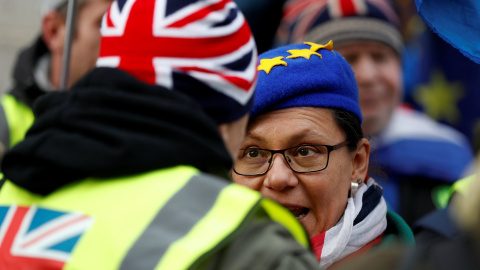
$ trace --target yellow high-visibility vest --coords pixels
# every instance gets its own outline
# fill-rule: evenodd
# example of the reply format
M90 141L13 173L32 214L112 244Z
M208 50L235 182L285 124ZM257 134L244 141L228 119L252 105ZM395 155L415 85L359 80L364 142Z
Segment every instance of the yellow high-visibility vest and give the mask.
M15 237L19 240L18 249L34 247L40 249L43 242L49 247L51 252L27 254L20 252L18 256L45 256L51 260L63 263L59 269L186 269L199 263L202 259L218 250L258 213L266 213L273 219L286 227L301 245L308 247L309 243L304 230L291 213L273 201L263 198L257 191L207 175L190 166L179 166L133 176L110 179L100 179L90 178L64 187L46 196L33 194L7 181L0 191L0 220L3 231L7 232L4 239L13 239L10 228L14 222L22 222ZM4 249L0 249L0 269L2 263L9 269L15 269L16 265L5 259L8 255Z
M27 131L33 123L34 119L34 115L31 108L18 100L13 96L9 94L4 94L1 99L0 114L0 126L9 128L1 128L0 131L3 131L3 134L0 134L0 142L8 149L12 147L19 142L23 140Z

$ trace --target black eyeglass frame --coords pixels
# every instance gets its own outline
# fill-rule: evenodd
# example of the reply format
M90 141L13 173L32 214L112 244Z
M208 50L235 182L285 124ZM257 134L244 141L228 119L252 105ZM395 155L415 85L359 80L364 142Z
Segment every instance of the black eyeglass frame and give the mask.
M329 162L329 158L330 152L351 144L347 139L344 142L334 145L312 144L296 146L278 150L274 150L259 148L243 148L239 150L246 150L250 149L255 150L261 150L270 152L271 156L268 162L269 164L267 169L265 172L257 174L242 174L237 172L234 165L233 170L237 175L248 176L258 176L266 174L270 169L273 163L273 158L275 154L282 154L288 165L291 170L297 173L309 173L316 172L324 170L328 167ZM296 148L302 147L303 146L323 146L327 148L327 161L325 165L322 169L310 171L297 171L291 167L290 162L285 154L285 151Z

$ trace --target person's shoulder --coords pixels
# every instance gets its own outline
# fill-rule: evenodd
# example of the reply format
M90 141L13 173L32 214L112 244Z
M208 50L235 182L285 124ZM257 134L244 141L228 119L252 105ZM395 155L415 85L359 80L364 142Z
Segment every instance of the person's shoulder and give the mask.
M384 132L385 139L390 141L401 140L411 140L434 141L445 143L455 144L464 147L470 147L466 136L452 127L434 120L426 114L420 111L408 108L403 106L399 106L394 110L391 122Z
M232 211L235 212L235 202L243 206L258 200L251 208L250 214L246 215L239 229L227 239L227 243L216 253L210 258L199 264L199 269L268 269L318 269L318 262L309 245L308 238L302 226L289 211L270 199L263 198L260 193L243 186L229 182L222 178L205 173L197 174L208 185L224 185L233 196L229 196L232 204Z
M458 131L444 124L438 123L423 113L418 111L399 107L395 111L390 123L384 132L375 139L372 153L383 166L391 167L393 171L405 175L418 175L434 179L443 179L443 181L452 182L460 177L465 171L474 159L472 147L465 136ZM445 159L446 155L450 158Z
M449 207L446 208L435 210L425 216L419 220L413 225L413 229L415 237L416 242L418 245L425 246L433 244L439 242L447 240L452 240L457 239L460 235L460 229L451 218Z
M312 251L300 245L285 227L278 223L272 221L267 218L257 218L249 221L234 239L220 251L213 255L212 258L200 265L202 269L318 269L318 263Z

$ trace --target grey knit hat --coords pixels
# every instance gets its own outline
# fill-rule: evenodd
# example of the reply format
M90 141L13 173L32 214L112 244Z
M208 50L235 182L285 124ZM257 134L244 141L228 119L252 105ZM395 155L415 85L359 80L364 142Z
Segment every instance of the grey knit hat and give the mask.
M331 40L333 40L337 48L347 43L359 40L372 40L381 42L391 47L400 55L403 49L403 44L398 17L392 3L386 0L295 0L290 2L285 6L284 16L279 31L279 45L286 44L297 43L305 41L324 44Z

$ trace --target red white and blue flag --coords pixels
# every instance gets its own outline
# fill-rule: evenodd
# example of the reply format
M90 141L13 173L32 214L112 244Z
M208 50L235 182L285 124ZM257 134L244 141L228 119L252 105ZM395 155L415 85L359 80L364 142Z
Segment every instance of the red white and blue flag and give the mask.
M94 220L90 217L82 214L70 212L62 212L41 208L33 207L21 207L14 205L8 207L0 207L0 269L29 269L33 270L42 269L62 269L65 263L69 261L72 252L79 239L89 228Z
M114 2L103 18L101 29L102 36L100 54L97 63L97 67L112 67L122 69L144 82L163 86L169 89L192 91L191 89L208 89L218 92L231 98L243 106L250 101L254 91L256 76L257 54L255 43L247 22L232 0L206 0L202 1L190 0L120 0Z
M281 24L278 30L277 37L278 46L293 43L298 43L303 41L308 31L319 21L323 22L340 18L352 16L364 16L370 13L369 16L382 18L397 25L401 24L394 10L388 0L288 0L285 4Z

